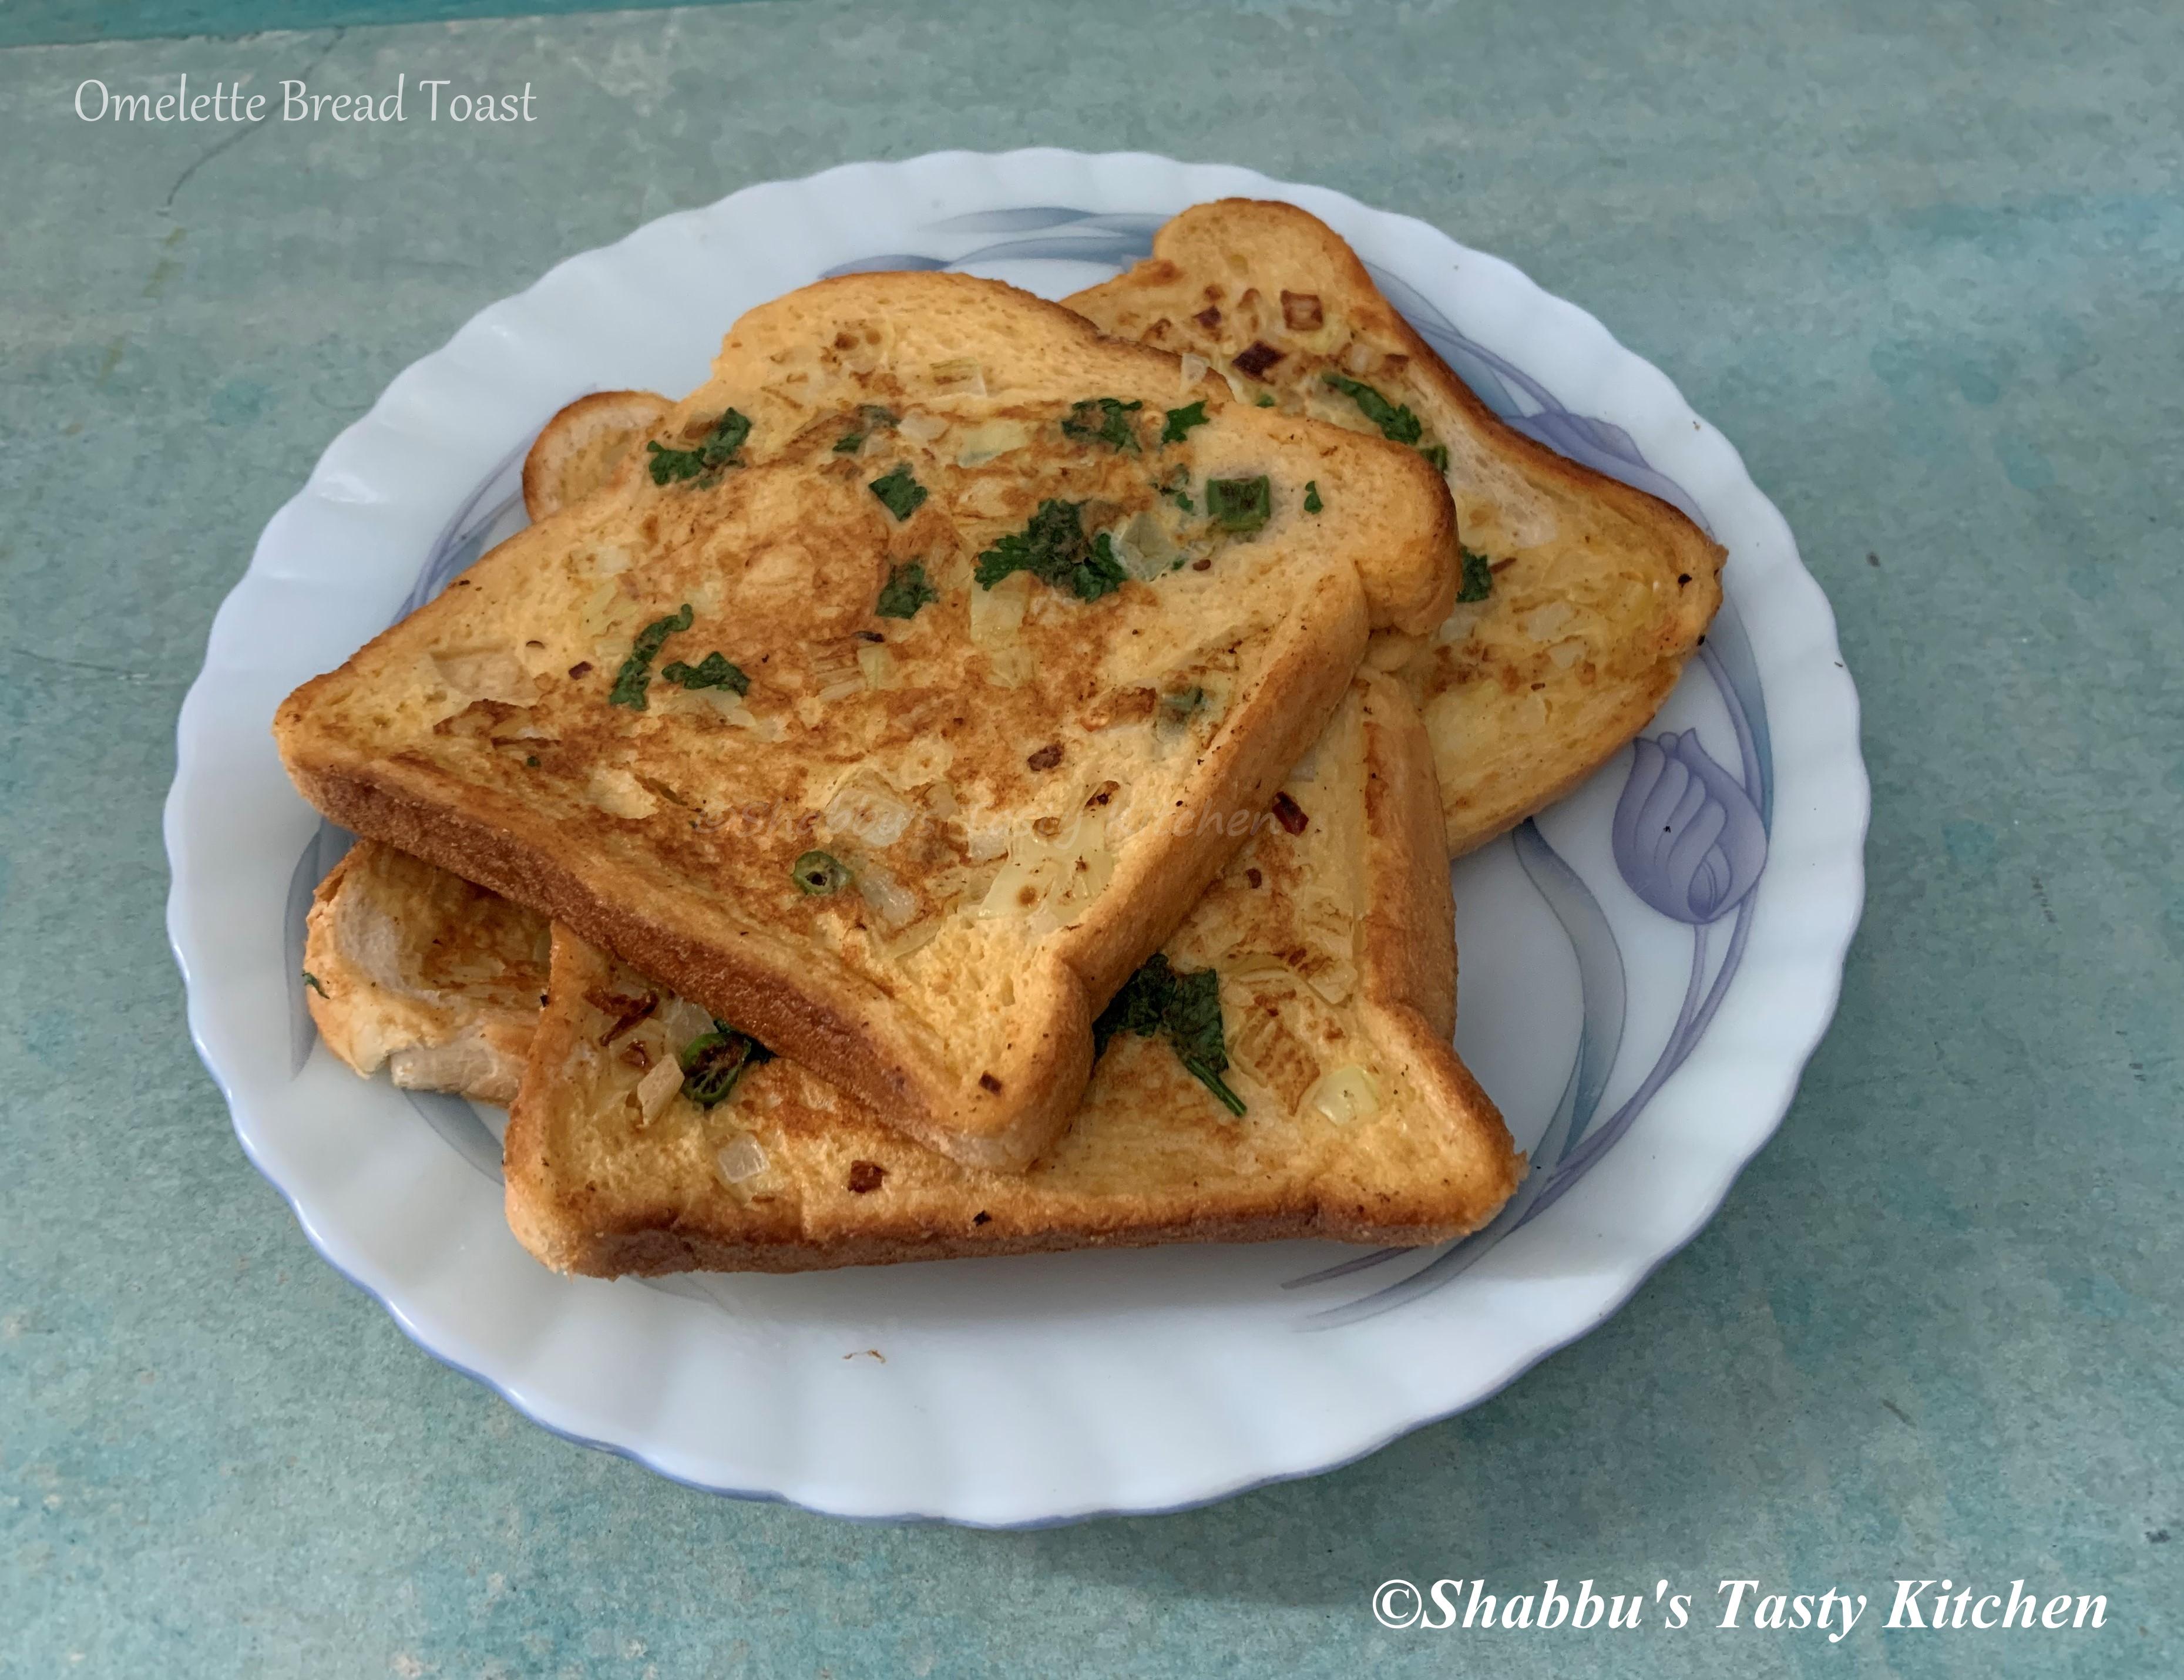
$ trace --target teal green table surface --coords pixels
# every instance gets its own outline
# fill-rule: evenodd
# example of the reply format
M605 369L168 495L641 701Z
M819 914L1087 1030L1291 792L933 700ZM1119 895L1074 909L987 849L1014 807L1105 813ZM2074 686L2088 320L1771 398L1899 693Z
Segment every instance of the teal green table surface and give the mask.
M299 8L342 27L255 35L281 8L9 6L7 41L47 43L171 22L229 34L0 49L0 1676L831 1675L2173 1676L2184 1672L2178 1185L2184 1162L2184 581L2175 521L2184 461L2184 15L2174 4L1451 4L800 3L360 26L418 6ZM1239 162L1418 214L1595 310L1738 443L1832 599L1862 698L1875 795L1869 904L1836 1022L1785 1125L1706 1232L1611 1321L1489 1403L1344 1470L1186 1514L1017 1534L859 1526L694 1493L546 1434L410 1343L383 1310L322 1264L241 1152L189 1043L164 933L159 821L176 706L260 526L399 369L560 258L746 184L855 159L1040 142ZM489 131L270 123L250 131L78 120L78 85L158 90L179 75L354 91L426 74L535 91L536 122ZM1695 1588L1694 1627L1396 1633L1373 1620L1370 1590L1391 1576ZM2098 1630L1886 1632L1896 1577L2105 1595ZM1877 1595L1851 1638L1716 1627L1717 1581Z

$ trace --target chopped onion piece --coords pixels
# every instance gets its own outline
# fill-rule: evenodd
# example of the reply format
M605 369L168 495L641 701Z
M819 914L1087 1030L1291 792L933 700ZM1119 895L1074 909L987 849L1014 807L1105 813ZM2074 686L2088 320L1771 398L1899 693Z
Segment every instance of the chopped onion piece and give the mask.
M1181 384L1186 393L1199 384L1209 370L1211 364L1204 359L1194 353L1185 353L1179 358L1179 374Z
M892 686L897 672L897 663L890 649L883 644L865 643L858 651L857 660L866 684L872 689L883 689Z
M1032 579L1030 573L1019 570L989 589L974 587L970 596L969 636L973 643L988 649L1013 643L1018 636L1030 599Z
M766 1154L754 1136L748 1132L739 1132L733 1140L717 1152L716 1162L722 1178L731 1186L741 1185L765 1172L768 1165Z
M917 444L929 443L945 433L950 423L944 417L920 411L912 411L904 415L897 424L896 430L900 436Z
M648 1121L656 1119L682 1088L684 1075L678 1061L671 1054L654 1065L639 1082L636 1093L642 1114Z
M1306 983L1329 1005L1340 1006L1349 998L1355 987L1355 967L1347 959L1337 958L1305 975Z
M943 926L943 919L937 915L916 922L882 943L881 948L883 954L892 960L900 960L924 947L936 937Z
M1054 859L1034 852L1011 859L1000 870L979 906L978 919L1027 915L1043 904L1053 883Z
M450 689L475 699L482 698L528 707L539 698L537 686L512 652L504 649L491 649L467 654L432 655L439 677Z
M1575 609L1568 601L1553 600L1542 604L1525 615L1523 622L1526 635L1536 641L1546 642L1552 640L1575 616Z
M894 844L906 832L916 813L907 801L875 776L860 773L833 794L822 814L828 828L835 833L853 837L868 846L883 848Z
M661 1008L657 1017L666 1032L671 1050L678 1050L692 1040L715 1028L713 1016L699 1006L677 996L670 999Z
M1150 582L1172 570L1180 554L1160 520L1150 511L1140 511L1112 537L1112 545L1125 571L1138 581Z
M893 873L878 862L863 861L855 876L858 891L888 929L899 929L911 921L918 913L917 896L903 886Z
M1305 1106L1337 1126L1372 1118L1381 1109L1381 1094L1370 1072L1362 1065L1352 1064L1333 1069L1321 1077L1306 1094Z
M945 394L984 396L988 394L983 368L975 359L961 358L943 361L931 365L930 373L935 383L948 389Z
M983 465L1006 453L1027 447L1032 440L1031 427L1023 421L1004 418L989 420L970 429L959 441L956 461L959 466L968 468Z
M738 728L756 728L759 720L749 709L743 698L730 689L717 688L699 691L696 698L709 706L726 722Z
M586 789L593 803L612 815L636 821L651 816L658 808L658 801L630 771L619 766L599 765L593 770Z

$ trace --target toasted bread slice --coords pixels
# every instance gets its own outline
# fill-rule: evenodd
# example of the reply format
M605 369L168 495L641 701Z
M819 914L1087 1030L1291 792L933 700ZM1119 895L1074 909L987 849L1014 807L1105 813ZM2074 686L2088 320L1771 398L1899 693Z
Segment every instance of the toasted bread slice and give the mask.
M506 1135L507 1209L513 1230L541 1260L560 1269L605 1276L698 1269L780 1271L1084 1247L1315 1237L1395 1244L1433 1242L1478 1227L1504 1203L1523 1168L1498 1114L1453 1053L1452 915L1429 743L1400 684L1361 676L1280 807L1288 822L1264 821L1165 949L1175 974L1215 971L1229 1065L1214 1076L1245 1105L1237 1116L1185 1067L1166 1036L1114 1032L1072 1126L1027 1174L971 1169L913 1143L863 1106L785 1060L750 1066L726 1099L707 1109L689 1099L681 1057L718 1024L557 925L549 999Z
M1456 584L1454 521L1444 485L1414 452L1227 398L1212 381L1187 389L1173 358L1101 337L1078 316L1004 286L959 275L893 273L828 281L750 312L731 331L710 379L601 490L499 546L430 604L282 704L276 734L296 783L328 816L543 911L866 1102L916 1137L968 1164L1020 1171L1066 1126L1091 1068L1093 1016L1178 924L1339 702L1373 628L1422 631L1444 617Z
M534 524L604 484L642 440L657 430L674 405L670 398L650 392L619 391L591 393L566 405L552 418L527 453L521 476L526 511Z
M1419 655L1410 671L1435 745L1451 854L1472 849L1573 789L1645 726L1663 702L1719 606L1724 550L1667 503L1567 459L1501 421L1388 303L1346 242L1310 214L1285 203L1228 199L1189 209L1158 231L1150 260L1065 301L1109 332L1206 360L1245 392L1270 395L1286 409L1446 452L1469 568L1465 596Z
M354 846L318 887L306 925L306 999L320 1033L333 1053L363 1076L387 1065L395 1084L409 1088L454 1091L482 1101L506 1105L514 1099L547 989L549 941L546 919L447 872L366 840Z

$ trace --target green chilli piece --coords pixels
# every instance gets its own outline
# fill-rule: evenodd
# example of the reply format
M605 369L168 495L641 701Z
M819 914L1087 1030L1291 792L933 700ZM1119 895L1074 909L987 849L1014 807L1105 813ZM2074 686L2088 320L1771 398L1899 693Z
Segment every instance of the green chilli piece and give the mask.
M1259 530L1271 516L1271 491L1269 477L1262 476L1255 478L1211 480L1206 485L1206 513L1223 531L1234 533L1245 533Z
M1404 444L1417 444L1423 435L1422 423L1407 406L1392 403L1373 387L1336 373L1323 375L1325 384L1350 397L1388 440Z
M901 620L911 620L923 606L939 599L939 592L930 585L921 561L890 566L888 580L880 592L875 610L878 616Z
M1060 421L1062 435L1080 442L1104 442L1121 452L1137 453L1139 447L1133 425L1128 416L1143 409L1143 401L1123 402L1114 398L1100 398L1072 403L1070 415Z
M685 602L678 614L657 620L640 631L635 639L630 654L621 665L609 697L609 704L641 711L648 709L647 692L652 676L651 665L669 636L689 629L693 621L693 609Z
M1462 567L1462 579L1457 599L1459 604L1476 603L1488 598L1492 591L1493 574L1490 559L1484 555L1463 548L1461 551Z
M1323 511L1323 504L1318 492L1316 481L1307 481L1302 505L1305 512L1316 515Z
M871 482L868 487L899 522L906 520L928 498L928 491L916 481L907 464L901 464L882 477Z
M753 423L733 407L723 413L694 448L667 448L655 440L645 446L653 458L649 466L655 485L716 476L727 465L736 465L735 458L749 435Z
M678 660L664 666L659 673L662 680L679 684L687 690L727 688L741 696L749 694L751 681L744 670L716 650L709 654L695 668Z
M1228 1067L1217 971L1210 968L1190 972L1172 968L1165 954L1156 954L1130 977L1095 1022L1095 1059L1117 1032L1166 1036L1184 1069L1198 1080L1234 1115L1244 1115L1247 1104L1220 1076Z
M812 850L800 855L793 865L791 873L800 890L807 896L832 896L850 884L854 878L852 871L833 855L822 850Z
M1197 426L1209 423L1202 398L1184 407L1165 410L1165 423L1160 440L1162 446L1184 442L1189 431Z
M739 1032L715 1019L712 1029L698 1036L679 1053L677 1060L684 1074L682 1093L700 1106L709 1110L728 1099L745 1072L772 1059L772 1053L749 1035Z
M1161 696L1158 704L1161 718L1168 723L1181 724L1197 713L1204 705L1206 697L1203 687L1194 687Z

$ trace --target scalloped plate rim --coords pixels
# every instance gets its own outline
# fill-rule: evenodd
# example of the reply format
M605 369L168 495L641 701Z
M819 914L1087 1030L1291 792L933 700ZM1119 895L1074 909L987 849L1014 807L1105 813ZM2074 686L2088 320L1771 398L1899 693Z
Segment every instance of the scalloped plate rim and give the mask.
M1190 165L1144 153L1096 156L1039 148L1010 153L940 153L899 163L848 162L797 181L755 183L710 206L678 210L642 225L609 245L563 259L524 290L476 312L437 350L398 374L366 414L333 438L303 487L271 519L245 574L222 604L208 638L208 662L186 698L177 722L177 766L162 826L175 876L169 903L169 935L187 986L191 1037L230 1107L247 1156L288 1201L308 1238L337 1270L386 1306L406 1334L435 1357L491 1388L542 1427L567 1439L632 1458L671 1481L733 1497L777 1500L869 1521L937 1520L990 1527L1039 1527L1110 1512L1180 1510L1356 1461L1407 1432L1492 1398L1545 1358L1606 1321L1713 1217L1744 1169L1777 1129L1840 999L1843 962L1863 905L1863 848L1870 800L1858 743L1856 692L1836 648L1832 609L1799 559L1786 521L1752 481L1740 454L1719 430L1699 421L1665 375L1627 351L1589 311L1543 291L1506 260L1466 248L1419 219L1368 208L1326 188L1278 182L1226 165ZM1642 375L1644 405L1674 408L1696 422L1703 443L1723 453L1728 486L1772 525L1768 584L1806 594L1808 642L1835 657L1839 717L1829 733L1848 749L1828 771L1857 797L1821 823L1825 851L1846 866L1834 915L1806 931L1819 938L1805 966L1825 971L1829 982L1793 1045L1773 1039L1763 1055L1741 1054L1744 1077L1766 1069L1766 1119L1741 1125L1702 1182L1687 1178L1689 1216L1644 1254L1618 1254L1597 1305L1440 1408L1407 1411L1391 1423L1359 1417L1331 1452L1325 1438L1261 1470L1191 1488L1167 1501L1110 1504L1081 1497L1050 1512L993 1517L958 1510L852 1509L783 1488L730 1486L668 1470L660 1444L602 1438L569 1429L541 1413L567 1410L538 1396L523 1397L524 1377L498 1377L433 1340L398 1297L397 1280L382 1290L363 1274L381 1272L342 1234L323 1228L265 1159L273 1142L253 1128L241 1077L224 1071L209 977L193 968L191 952L199 936L188 888L203 868L190 836L189 790L216 748L215 694L231 673L225 647L272 574L261 565L282 522L357 503L331 490L344 474L367 482L375 438L414 446L426 440L393 422L389 411L411 398L428 363L460 364L463 351L493 330L493 316L537 302L559 275L642 242L697 231L767 194L809 195L847 181L951 169L1000 171L1149 170L1171 175L1234 175L1236 188L1294 199L1318 213L1392 228L1484 264L1496 284L1595 342L1602 360Z

